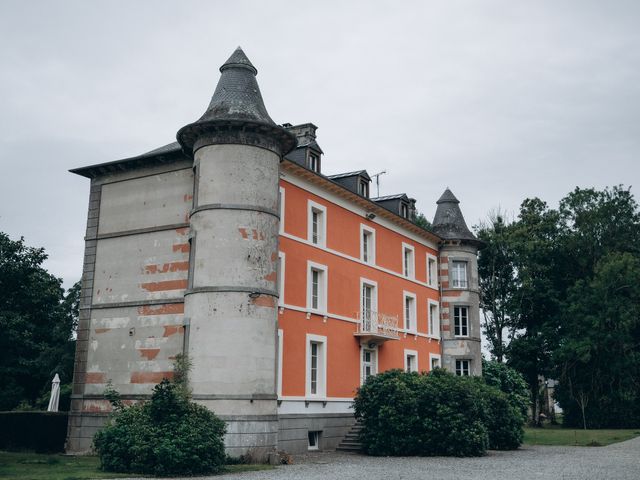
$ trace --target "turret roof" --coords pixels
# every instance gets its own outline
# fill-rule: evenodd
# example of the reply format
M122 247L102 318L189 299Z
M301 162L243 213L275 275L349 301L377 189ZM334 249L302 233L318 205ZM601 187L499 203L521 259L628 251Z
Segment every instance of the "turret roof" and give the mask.
M459 206L459 201L448 187L437 202L437 207L432 226L434 232L446 240L464 240L479 243L479 241L467 226Z
M283 155L296 146L295 136L275 123L270 117L267 111L256 79L257 71L239 46L220 68L221 75L214 93L207 109L200 119L180 129L177 134L177 138L184 150L190 153L196 140L202 133L223 128L238 128L244 131L254 131L273 137L280 143Z

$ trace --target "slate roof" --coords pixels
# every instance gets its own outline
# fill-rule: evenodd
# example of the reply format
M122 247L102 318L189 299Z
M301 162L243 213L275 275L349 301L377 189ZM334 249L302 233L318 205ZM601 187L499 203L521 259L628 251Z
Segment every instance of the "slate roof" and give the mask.
M368 179L368 180L372 180L371 179L366 170L358 170L360 171L356 171L343 173L332 175L328 175L328 178L332 179L336 179L350 177L359 175L364 177Z
M269 115L264 104L256 78L257 71L239 46L220 68L221 75L215 91L208 107L204 114L196 121L180 129L177 134L177 140L186 152L191 153L194 143L201 134L224 128L238 128L244 131L252 131L273 137L280 142L283 155L295 147L297 141L294 135L282 127L275 124Z
M458 240L469 241L475 243L481 243L468 228L465 221L459 206L459 201L448 187L437 202L437 207L432 226L433 231L442 238L448 240Z
M375 202L379 201L383 201L395 199L404 199L408 201L409 200L408 196L404 193L400 193L402 194L397 194L378 197L372 198L370 199Z

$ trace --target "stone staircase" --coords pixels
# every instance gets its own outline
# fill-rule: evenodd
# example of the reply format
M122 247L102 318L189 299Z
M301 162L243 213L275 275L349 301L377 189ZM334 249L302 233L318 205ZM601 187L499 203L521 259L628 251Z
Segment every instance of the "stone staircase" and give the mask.
M363 427L359 422L356 422L345 436L344 438L336 448L336 451L348 452L357 453L361 452L362 448L361 444L359 440L359 434Z

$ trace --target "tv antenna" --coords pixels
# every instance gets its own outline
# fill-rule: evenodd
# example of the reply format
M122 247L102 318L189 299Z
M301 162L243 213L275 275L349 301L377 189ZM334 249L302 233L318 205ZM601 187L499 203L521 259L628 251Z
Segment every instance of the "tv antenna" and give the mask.
M387 173L387 171L385 170L381 171L381 172L371 175L372 178L375 177L377 190L377 197L379 197L380 196L379 191L379 177L382 175Z

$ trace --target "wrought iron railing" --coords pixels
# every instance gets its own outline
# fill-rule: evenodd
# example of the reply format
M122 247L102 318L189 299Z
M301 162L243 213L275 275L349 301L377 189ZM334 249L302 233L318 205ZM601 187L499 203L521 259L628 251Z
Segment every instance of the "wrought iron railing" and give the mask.
M356 316L360 322L358 325L358 334L368 334L377 335L394 338L399 338L398 329L398 317L374 311L366 311L362 312L357 312Z

